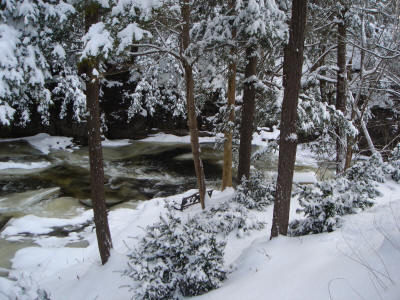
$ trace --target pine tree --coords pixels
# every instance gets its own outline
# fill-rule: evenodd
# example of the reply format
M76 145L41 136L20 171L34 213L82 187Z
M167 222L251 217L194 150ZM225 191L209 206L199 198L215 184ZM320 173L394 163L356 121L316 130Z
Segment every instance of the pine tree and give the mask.
M191 63L189 59L187 51L190 44L190 27L191 29L190 19L191 15L190 0L184 0L181 4L181 11L183 24L182 27L182 52L185 56L180 56L184 67L186 86L186 95L188 115L188 121L192 151L193 156L198 188L199 189L201 206L204 210L205 206L205 201L204 203L206 189L205 182L204 168L200 156L200 149L198 133L198 129L196 115L196 111L194 99L194 86L193 71Z
M89 143L90 176L91 182L91 193L94 216L94 220L96 227L96 233L102 264L104 264L108 261L112 244L111 236L109 227L105 202L103 157L102 152L100 126L99 93L100 89L98 73L99 63L98 58L84 51L87 55L83 57L79 64L79 71L82 77L85 78L86 87L85 91L88 114L87 121L87 127ZM100 24L100 5L95 1L87 1L85 4L85 29L88 35ZM86 49L91 40L87 40Z
M227 100L227 110L229 114L228 121L228 125L224 133L224 152L223 161L222 190L223 190L227 187L232 187L232 164L233 154L232 150L233 134L233 127L235 119L234 108L235 108L236 88L236 77L237 65L234 57L232 57L229 66L228 77ZM230 0L229 5L229 10L233 13L235 8L236 0ZM231 31L233 41L236 37L236 29L234 26ZM236 51L234 47L232 47L229 53L233 56L235 55Z
M347 93L346 90L347 75L346 60L346 14L348 10L344 3L340 2L340 5L343 6L340 10L338 17L339 20L337 24L338 27L337 32L338 37L337 48L337 65L338 69L337 76L336 107L336 109L342 112L345 117L347 113L346 104ZM342 127L338 126L336 130L337 137L336 142L336 150L337 154L336 163L336 172L339 174L343 172L345 168L346 152L346 136L344 132Z
M294 0L292 3L292 14L290 26L289 42L285 49L284 64L284 85L285 91L282 105L281 130L279 145L279 152L278 175L271 233L271 238L278 236L280 234L286 235L288 227L291 195L294 168L296 156L297 140L297 136L296 132L297 126L297 111L298 97L301 86L300 79L301 81L306 20L307 18L307 0Z

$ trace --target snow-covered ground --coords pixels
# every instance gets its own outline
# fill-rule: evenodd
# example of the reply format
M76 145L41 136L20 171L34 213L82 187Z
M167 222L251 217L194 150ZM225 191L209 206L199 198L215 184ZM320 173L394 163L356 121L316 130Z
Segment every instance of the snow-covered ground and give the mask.
M349 300L360 299L373 299L398 300L400 293L400 200L400 186L392 182L380 185L383 196L378 198L374 207L358 214L346 216L344 226L336 232L292 238L280 237L271 241L269 237L273 206L257 216L268 223L264 230L253 232L243 238L229 237L225 252L225 264L235 266L221 288L210 292L194 299L235 299L310 300L333 299ZM131 279L121 276L120 272L126 268L129 249L135 246L138 237L144 233L143 228L157 220L164 210L164 202L178 200L185 195L192 194L193 190L171 197L154 199L142 203L135 209L118 209L110 212L109 219L114 247L110 260L105 266L101 266L94 232L90 227L79 233L72 233L64 239L39 235L49 231L50 227L59 226L76 225L89 219L92 212L85 212L80 216L70 219L55 219L27 216L11 221L2 234L4 238L14 238L22 232L30 232L37 235L36 242L41 247L30 247L19 250L14 257L10 277L19 277L23 276L49 292L52 299L62 300L77 299L111 299L115 300L130 299L133 293L123 286L131 284ZM0 299L8 299L4 295L12 295L12 281L0 277ZM83 238L89 242L89 246L85 248L65 248L66 242L77 241ZM219 201L233 196L233 189L214 193L211 201ZM300 217L295 213L295 202L291 212L291 219ZM199 208L193 208L187 212L193 214Z
M235 299L308 300L339 299L344 300L371 299L400 300L400 195L400 185L390 181L378 187L383 195L377 199L374 207L358 214L344 217L344 226L336 232L292 238L285 237L269 240L273 206L264 212L256 214L257 218L268 223L263 231L254 231L239 239L234 235L229 237L225 250L225 264L232 269L222 287L194 299ZM95 233L92 225L87 226L94 214L89 210L83 211L74 218L47 218L30 215L12 219L1 234L2 238L12 241L21 240L28 234L33 236L36 247L29 247L18 250L12 261L12 268L9 272L9 278L0 277L0 300L12 298L16 289L14 279L23 279L29 285L42 288L49 292L52 300L86 299L109 300L130 299L133 293L125 286L133 284L130 278L121 276L121 272L126 268L128 261L126 254L135 246L145 227L155 222L165 210L164 205L165 201L179 201L182 197L192 194L194 189L183 194L141 202L135 209L122 208L113 210L108 214L114 247L109 261L104 267L100 263ZM70 139L41 134L33 137L21 138L43 153L74 147ZM180 137L164 134L158 134L143 140L156 142L189 143L189 137ZM263 146L271 139L276 139L279 133L275 128L271 133L261 131L253 136L253 144ZM40 168L48 166L46 162L26 163L19 164L9 161L0 166L6 168ZM303 165L316 165L316 161L306 149L299 148L297 159ZM214 191L211 201L221 201L232 197L233 189L222 192ZM315 175L311 172L296 173L295 181L303 181L306 173L309 182L315 181ZM130 144L129 140L111 141L105 140L103 146L116 147ZM68 228L70 233L63 237L50 235L54 228ZM291 219L301 217L295 213L298 202L294 198L291 210ZM195 214L199 207L192 207L184 213ZM212 138L201 138L200 142L214 142Z

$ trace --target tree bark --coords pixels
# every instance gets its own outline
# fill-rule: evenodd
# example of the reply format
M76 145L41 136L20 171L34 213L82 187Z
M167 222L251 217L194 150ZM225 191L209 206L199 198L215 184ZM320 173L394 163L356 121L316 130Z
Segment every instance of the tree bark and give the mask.
M229 112L228 125L227 129L224 133L224 139L225 137L224 145L223 168L222 182L222 186L221 190L223 190L227 187L232 187L232 146L233 134L231 125L233 125L235 116L234 112L235 102L236 78L236 74L237 66L234 60L229 65L228 85L227 96L227 111ZM230 9L233 9L236 1L235 0L231 0L229 6ZM236 30L234 27L232 30L232 39L235 39L236 35ZM232 56L235 55L235 49L232 48L230 52Z
M194 84L192 67L186 56L183 56L182 61L184 67L186 86L186 95L188 115L188 123L190 134L191 145L197 181L202 209L206 208L204 200L206 190L203 164L200 157L200 151L198 130L194 98ZM183 0L181 6L181 10L183 22L182 31L182 45L183 55L188 55L184 52L188 47L190 43L190 0Z
M337 59L338 72L337 75L337 86L336 105L336 109L341 111L345 116L346 114L346 49L346 27L344 17L346 12L344 9L339 16L338 29L338 36ZM339 174L345 170L346 152L347 145L346 144L346 136L344 132L344 129L337 125L336 132L337 135L336 144L337 155L336 160L336 173Z
M241 181L243 177L249 178L250 172L251 148L255 106L255 96L256 92L254 82L256 74L257 60L257 45L251 45L246 50L246 54L247 64L245 70L245 79L243 97L243 103L240 133L239 159L238 172L238 180Z
M351 164L353 156L353 147L355 143L355 138L354 138L351 136L347 136L347 141L346 156L345 160L344 171L351 167ZM355 114L354 110L352 110L351 119L352 120L354 120Z
M297 140L296 130L297 128L297 112L298 100L302 70L306 19L307 15L307 0L292 0L292 14L290 26L289 40L289 44L285 47L283 72L284 76L284 96L282 105L281 122L281 129L279 145L279 152L278 173L275 202L274 203L273 222L271 232L271 238L278 236L280 234L287 235L289 219L290 203L295 161L296 156Z
M228 89L227 94L227 110L229 111L229 115L228 122L229 122L227 131L223 133L225 138L224 145L223 167L222 186L222 191L227 187L232 187L232 148L233 134L231 126L234 122L234 118L235 116L234 111L235 101L235 97L236 81L235 83L236 75L236 63L231 63L229 67Z
M102 264L105 264L108 260L112 246L111 236L108 223L104 189L104 175L100 128L99 92L100 87L98 77L93 75L93 69L97 67L98 63L96 59L89 59L87 58L79 63L79 73L86 75L86 90L85 90L88 115L87 119L88 141L89 149L90 171L91 193L94 215L94 219L99 250ZM91 25L97 23L100 17L98 4L88 1L85 10L85 27L87 32Z

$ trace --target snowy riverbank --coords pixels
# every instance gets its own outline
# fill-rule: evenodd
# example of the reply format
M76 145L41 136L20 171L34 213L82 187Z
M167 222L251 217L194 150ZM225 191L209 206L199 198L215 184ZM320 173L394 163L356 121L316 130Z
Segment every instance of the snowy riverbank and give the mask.
M283 237L270 241L269 234L272 215L272 206L257 215L259 219L267 222L266 228L261 231L254 231L240 239L235 236L230 236L225 250L225 264L233 266L233 270L220 288L195 299L263 299L267 297L273 300L370 299L396 300L398 296L400 279L400 201L396 195L400 195L400 186L391 181L379 187L384 196L376 198L376 206L359 214L346 216L343 228L335 232L294 238ZM118 209L110 212L109 218L114 247L111 259L105 266L101 266L94 232L90 226L79 233L71 233L65 238L42 236L48 227L74 225L84 222L91 217L91 212L86 212L77 218L67 219L35 218L28 216L13 220L3 232L5 238L15 238L23 232L35 234L38 247L30 247L19 250L14 257L9 277L18 278L25 277L50 293L52 299L99 299L129 299L132 295L128 288L122 287L132 283L130 278L122 277L120 272L126 268L129 249L134 247L138 237L144 233L143 228L157 220L164 211L164 201L177 201L183 196L194 192L190 190L183 194L164 198L157 198L142 203L135 209ZM12 282L0 277L0 289L4 294L12 295ZM213 193L212 201L220 201L233 196L233 190ZM89 246L84 248L71 248L64 245L84 239L89 242ZM291 218L299 218L295 211L297 204L292 204ZM195 214L199 207L193 207L184 213ZM7 299L0 292L0 299Z

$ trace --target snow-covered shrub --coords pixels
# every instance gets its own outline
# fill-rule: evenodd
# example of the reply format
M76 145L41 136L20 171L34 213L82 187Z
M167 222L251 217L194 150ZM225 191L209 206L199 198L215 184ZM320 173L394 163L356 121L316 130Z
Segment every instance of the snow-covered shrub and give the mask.
M9 291L5 294L0 288L0 298L3 299L1 296L3 295L6 296L6 299L13 300L50 300L50 296L44 289L40 288L36 281L33 280L31 276L25 273L23 273L18 277L17 281L12 281L5 278L2 283L0 281L0 287L5 288Z
M145 236L140 240L139 245L129 256L129 267L125 274L140 282L140 287L134 287L136 299L177 299L180 295L187 296L198 295L219 287L226 274L223 264L223 250L226 243L216 240L216 234L206 229L197 218L190 218L184 221L174 216L172 208L167 206L168 211L166 216L161 216L159 222L147 227Z
M400 169L396 168L398 169L394 169L392 175L392 179L397 182L400 182Z
M400 182L400 144L397 144L395 148L392 151L389 159L389 163L391 167L391 176L394 181L399 182Z
M385 171L384 173L385 166L381 156L379 153L374 153L369 159L358 162L355 164L345 172L345 177L349 180L355 182L379 182L381 183L385 181Z
M306 185L300 186L299 197L299 202L302 209L298 209L297 213L303 212L306 218L301 220L296 220L290 223L289 229L290 235L294 235L294 236L312 233L314 234L324 232L331 232L340 226L340 218L337 213L338 210L336 200L332 196L332 186L327 182L318 182L315 186L311 185Z
M237 187L236 192L234 197L234 201L241 204L249 209L253 209L262 210L273 202L275 195L275 185L269 182L266 182L261 172L253 171L250 175L249 179L243 178L240 185Z
M208 230L217 234L222 233L225 237L234 231L237 237L242 237L247 232L251 230L260 230L264 228L265 223L257 220L257 219L251 211L243 205L229 199L218 204L212 207L207 211L205 211L203 216L204 220L203 222L204 226L208 226Z
M347 214L357 213L360 209L364 209L370 207L374 204L373 199L381 194L376 188L376 182L384 182L385 177L384 166L382 159L379 154L374 154L367 160L356 163L341 176L329 181L318 182L314 185L301 186L298 191L299 203L302 208L298 209L298 213L303 213L306 219L296 220L290 223L289 230L291 235L301 235L313 233L330 232L341 226L340 217Z
M223 261L225 242L216 240L216 234L208 231L204 231L203 225L194 218L190 218L183 228L186 235L188 246L187 250L188 256L183 267L183 274L185 274L180 284L180 290L184 296L197 295L202 294L212 289L214 289L220 286L221 282L225 277L226 272L224 268Z

